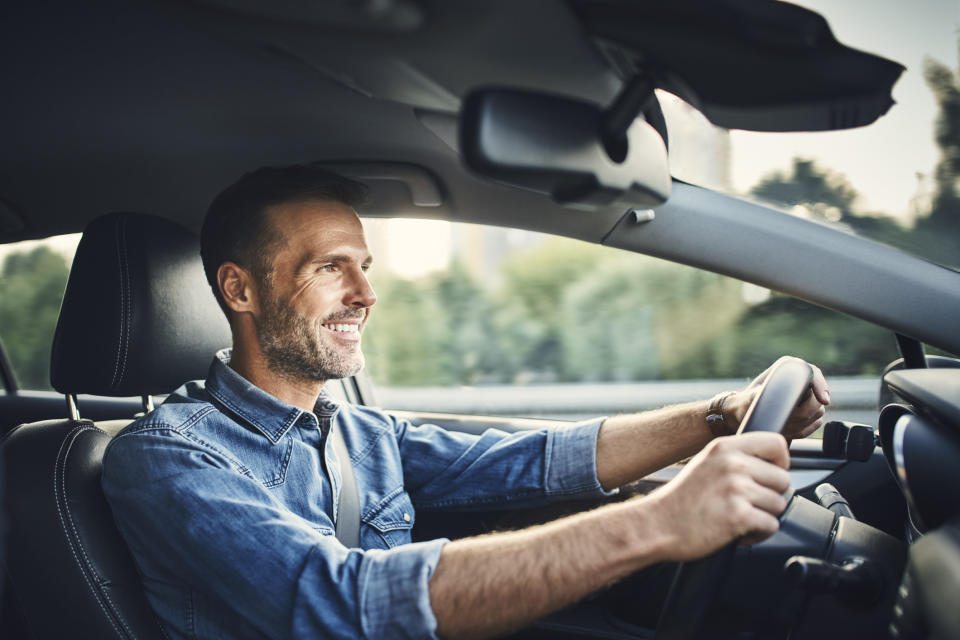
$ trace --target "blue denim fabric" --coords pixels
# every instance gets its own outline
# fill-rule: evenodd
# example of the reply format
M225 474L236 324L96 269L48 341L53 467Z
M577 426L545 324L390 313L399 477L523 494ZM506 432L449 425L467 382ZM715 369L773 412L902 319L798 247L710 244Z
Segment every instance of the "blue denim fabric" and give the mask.
M416 508L468 508L535 505L561 497L604 495L595 472L596 439L601 420L574 426L510 434L492 429L479 436L451 433L434 426L415 426L372 408L336 404L322 395L312 414L286 404L248 382L227 366L229 352L221 352L214 360L205 384L197 380L181 387L158 408L124 429L108 446L104 458L103 487L117 523L132 552L150 602L170 635L177 638L435 638L436 621L429 603L428 582L447 539L411 543ZM333 519L340 492L340 465L326 437L330 428L341 429L354 467L360 500L362 549L347 549L335 538Z

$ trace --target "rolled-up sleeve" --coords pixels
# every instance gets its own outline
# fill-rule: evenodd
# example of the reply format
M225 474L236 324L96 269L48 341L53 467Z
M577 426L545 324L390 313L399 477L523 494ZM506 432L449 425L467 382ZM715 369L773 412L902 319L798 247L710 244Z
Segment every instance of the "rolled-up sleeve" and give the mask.
M552 429L547 434L545 473L547 494L553 496L598 495L608 495L617 491L608 492L603 490L597 475L596 456L598 434L604 419L600 418L564 428Z
M423 508L453 508L526 507L561 499L604 497L616 492L603 489L597 477L596 460L597 438L603 417L581 423L510 433L490 428L478 436L452 432L430 424L415 426L403 420L395 419L395 428L404 467L404 483L416 506Z
M437 624L429 599L428 583L447 539L440 539L426 542L412 543L388 551L372 550L366 552L367 562L362 566L360 574L361 612L363 630L368 638L415 638L434 637Z
M144 586L158 616L171 628L183 630L183 605L174 608L159 590L165 585L185 585L195 606L205 607L204 621L230 621L231 628L186 629L191 637L229 635L236 629L245 628L244 637L405 638L435 638L436 622L429 603L429 581L446 540L405 545L391 550L346 549L337 539L286 509L262 485L215 448L191 441L174 431L120 435L110 444L105 457L103 486L116 521L143 575L151 576Z

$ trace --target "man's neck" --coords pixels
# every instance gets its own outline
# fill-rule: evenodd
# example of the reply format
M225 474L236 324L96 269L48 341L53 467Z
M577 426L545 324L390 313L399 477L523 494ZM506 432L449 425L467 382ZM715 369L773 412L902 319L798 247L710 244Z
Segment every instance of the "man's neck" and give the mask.
M307 411L312 411L326 381L321 381L290 376L272 370L263 359L252 355L235 347L229 365L232 369L259 388L288 404Z

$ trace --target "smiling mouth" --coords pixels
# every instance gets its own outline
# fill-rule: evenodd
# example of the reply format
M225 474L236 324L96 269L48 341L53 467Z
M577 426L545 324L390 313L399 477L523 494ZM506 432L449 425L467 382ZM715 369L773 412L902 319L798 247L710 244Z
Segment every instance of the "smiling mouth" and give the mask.
M355 335L359 333L359 324L355 324L349 323L345 324L334 323L320 325L325 329L332 332L340 334L353 334Z

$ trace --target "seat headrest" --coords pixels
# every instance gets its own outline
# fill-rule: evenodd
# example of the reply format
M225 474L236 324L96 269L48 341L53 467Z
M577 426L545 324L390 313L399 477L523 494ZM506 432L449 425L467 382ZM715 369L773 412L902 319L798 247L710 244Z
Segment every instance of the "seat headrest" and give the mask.
M51 366L51 383L61 393L118 396L138 396L168 393L186 381L205 377L212 357L217 350L231 345L230 328L206 281L200 257L198 238L182 226L157 216L123 213L104 215L87 225L79 244L70 273L53 342Z

